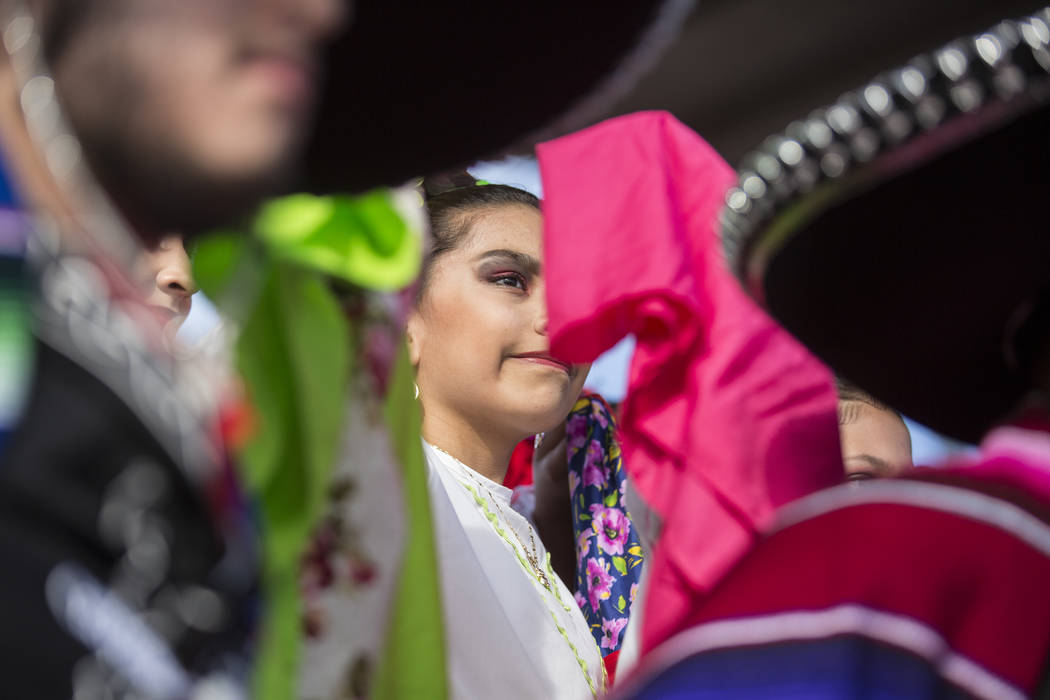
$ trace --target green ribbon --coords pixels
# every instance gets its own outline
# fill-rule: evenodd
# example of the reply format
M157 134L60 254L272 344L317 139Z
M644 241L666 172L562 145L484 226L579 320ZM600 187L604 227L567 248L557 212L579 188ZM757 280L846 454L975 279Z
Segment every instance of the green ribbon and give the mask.
M354 348L361 347L329 284L330 277L375 291L393 291L412 283L419 271L422 247L419 229L399 211L394 193L379 189L358 197L295 195L265 204L254 223L252 237L222 231L196 244L193 267L199 286L241 329L235 345L236 364L258 421L257 429L237 457L241 476L260 506L262 517L263 581L266 606L255 677L256 696L268 700L295 698L299 673L302 604L298 589L300 561L316 522L324 512L328 482L337 455L349 377L355 369ZM385 402L388 427L401 465L408 522L406 544L384 658L379 661L372 697L393 699L411 691L421 697L446 697L443 634L436 559L419 435L419 409L411 398L412 369L402 348Z
M341 196L319 197L307 194L294 195L277 200L263 207L256 221L256 231L277 258L288 260L367 289L389 291L405 287L414 280L419 271L422 245L421 236L398 211L394 197L389 190L377 190L357 197Z

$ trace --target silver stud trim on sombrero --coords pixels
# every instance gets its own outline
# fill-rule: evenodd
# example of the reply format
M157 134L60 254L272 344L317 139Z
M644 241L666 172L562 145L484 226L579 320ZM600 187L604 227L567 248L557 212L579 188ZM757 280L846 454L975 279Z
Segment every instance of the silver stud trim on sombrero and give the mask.
M880 157L958 119L989 113L992 122L1012 112L994 109L1043 102L1050 91L1050 8L1045 8L1025 19L1003 21L985 32L951 42L937 51L920 55L901 68L880 75L861 88L843 95L838 101L790 124L783 133L773 136L742 160L737 185L728 190L721 216L722 239L729 267L755 293L747 277L751 250L769 223L794 199L824 185L843 181Z

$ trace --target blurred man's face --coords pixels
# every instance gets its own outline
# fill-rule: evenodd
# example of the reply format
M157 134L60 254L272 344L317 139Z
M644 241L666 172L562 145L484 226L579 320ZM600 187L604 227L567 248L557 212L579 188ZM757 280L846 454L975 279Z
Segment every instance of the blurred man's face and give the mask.
M345 20L345 0L71 0L81 4L57 44L49 47L53 70L66 111L89 156L90 163L110 193L137 227L189 230L214 224L268 193L289 173L308 128L316 97L320 53Z

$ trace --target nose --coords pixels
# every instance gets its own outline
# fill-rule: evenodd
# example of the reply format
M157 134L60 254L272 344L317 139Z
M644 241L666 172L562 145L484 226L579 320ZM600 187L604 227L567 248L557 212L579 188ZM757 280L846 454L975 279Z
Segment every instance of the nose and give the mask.
M157 290L168 296L179 299L185 298L193 295L198 289L192 274L191 264L181 238L177 236L165 238L161 243L158 257L160 262L155 277L155 283Z
M546 305L545 303L541 301L539 310L534 319L534 331L540 335L547 336L548 334L548 315Z

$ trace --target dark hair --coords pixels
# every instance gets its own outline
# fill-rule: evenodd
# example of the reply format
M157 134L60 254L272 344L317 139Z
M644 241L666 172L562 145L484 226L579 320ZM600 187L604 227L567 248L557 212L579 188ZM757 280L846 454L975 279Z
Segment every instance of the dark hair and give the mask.
M835 387L840 401L859 401L870 405L881 410L887 410L889 407L858 386L840 376L835 375Z
M901 414L887 404L883 403L867 392L856 385L836 374L835 379L835 388L840 402L852 401L865 403L878 410L887 411L894 414L903 421ZM843 410L840 405L839 416L839 424L843 425L853 422L856 418L857 411L852 410Z
M1004 348L1005 360L1009 369L1026 381L1027 385L1038 384L1037 375L1040 371L1050 345L1050 284L1040 290L1033 298L1022 305L1015 311L1007 329L1008 334Z
M434 261L459 245L479 217L488 210L502 206L517 205L540 209L540 201L536 196L524 190L507 185L489 184L471 184L427 196L426 205L433 243L424 259L417 288L417 304L422 299L430 277ZM429 193L428 183L424 180L424 189Z

